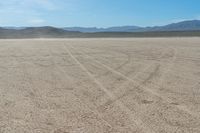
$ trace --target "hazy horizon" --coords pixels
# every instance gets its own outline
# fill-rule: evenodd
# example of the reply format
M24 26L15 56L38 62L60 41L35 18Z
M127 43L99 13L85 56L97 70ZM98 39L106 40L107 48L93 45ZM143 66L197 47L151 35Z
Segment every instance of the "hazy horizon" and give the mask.
M181 0L170 0L166 1L160 0L149 1L143 0L111 0L109 1L103 0L42 0L9 0L5 1L0 1L0 26L3 27L34 27L43 26L66 27L95 27L102 28L118 26L139 26L143 27L150 26L160 26L176 22L187 20L195 20L200 19L200 9L199 7L200 1L196 0L185 1Z

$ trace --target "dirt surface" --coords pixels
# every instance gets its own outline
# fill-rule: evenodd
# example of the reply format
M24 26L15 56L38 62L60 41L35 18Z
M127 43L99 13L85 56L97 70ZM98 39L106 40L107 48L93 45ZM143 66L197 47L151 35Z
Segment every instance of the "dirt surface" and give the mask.
M54 39L0 40L0 133L200 133L200 38L131 38L117 39L112 38L108 39Z

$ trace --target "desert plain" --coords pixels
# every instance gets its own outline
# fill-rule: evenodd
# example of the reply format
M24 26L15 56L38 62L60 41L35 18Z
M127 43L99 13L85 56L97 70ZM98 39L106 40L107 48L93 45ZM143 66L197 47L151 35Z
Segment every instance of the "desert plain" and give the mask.
M200 38L196 37L178 38L115 38L65 39L10 39L0 40L0 133L200 133Z

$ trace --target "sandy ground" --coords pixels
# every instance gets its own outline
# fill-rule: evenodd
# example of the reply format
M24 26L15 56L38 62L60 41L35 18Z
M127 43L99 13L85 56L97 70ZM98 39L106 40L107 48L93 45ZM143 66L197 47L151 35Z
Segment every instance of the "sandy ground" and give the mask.
M4 40L0 40L0 133L200 133L200 38L151 38L113 39L64 39Z

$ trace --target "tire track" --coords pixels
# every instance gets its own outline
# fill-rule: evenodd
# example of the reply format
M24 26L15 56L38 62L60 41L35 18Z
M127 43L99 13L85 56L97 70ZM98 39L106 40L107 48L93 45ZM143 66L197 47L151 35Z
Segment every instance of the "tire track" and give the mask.
M129 63L130 63L131 59L131 56L129 55L123 54L128 57L128 61L127 59L124 63L120 64L117 68L114 68L117 70L121 68ZM108 72L104 73L98 76L101 77L99 76L104 76L109 74L109 70Z
M160 62L157 61L155 61L149 65L148 66L143 69L145 70L140 71L135 74L133 78L137 77L137 75L138 77L140 73L141 74L150 68L156 63L158 64ZM124 64L119 66L115 68L112 68L117 71L118 69L123 68L123 66L129 63L131 59L130 60L131 56L131 55L128 54L128 55L124 52L122 52L125 56L126 54L129 59L124 63L122 63ZM166 49L164 53L163 51L157 59L161 59L166 53L167 52L168 52ZM101 75L99 76L104 76L110 72L108 70L108 72ZM88 49L92 49L93 51L93 49L97 50L94 48L90 48L84 47L82 48ZM116 50L118 51L111 51L114 53L118 53L121 51ZM127 74L123 74L127 76L128 73L129 75L130 73L129 71ZM85 54L89 56L86 52ZM145 64L146 65L145 63L141 63L141 64ZM92 58L95 60L97 59Z
M172 53L174 53L173 56L173 57L168 66L167 70L165 70L163 74L162 75L162 76L158 82L160 82L158 86L163 84L167 74L170 73L170 72L174 65L177 58L177 50L172 48L174 52Z
M174 102L172 100L167 97L166 97L162 95L161 95L155 91L140 84L136 81L135 81L131 78L130 78L123 74L104 64L96 60L92 57L83 53L84 56L85 54L85 56L90 58L92 60L98 64L103 66L112 72L116 74L121 76L131 82L132 82L143 89L143 90L152 94L157 97L162 99L164 101L170 104L170 103ZM182 105L177 105L173 107L179 108L178 109L188 113L189 114L193 116L198 118L200 117L199 114L196 113L188 109L186 106ZM117 99L116 97L115 99Z
M34 105L34 110L37 110L41 108L41 107L40 103L43 98L42 99L42 95L38 89L35 88L37 88L35 83L33 83L34 80L31 75L30 77L30 72L28 71L26 65L22 63L20 67L22 68L23 83L26 83L26 89L24 86L22 90L24 90L30 93L28 97L33 105ZM97 118L101 118L96 120L102 121L102 123L106 123L104 124L112 129L114 129L107 121L103 119L103 116L99 113L93 110L86 104L81 102L85 107L89 109L89 111L93 113L93 114L97 116ZM52 70L59 71L64 75L64 71L62 71L61 66L60 68L58 64L57 66L54 60L54 57L50 48L48 48L48 52L50 53L50 57L53 67L52 65ZM55 88L56 88L56 82L59 82L59 80L55 78L52 82L52 87ZM39 123L41 122L37 120L36 127L40 127ZM75 95L78 100L81 101L82 101L79 97ZM52 74L52 77L58 76L54 74L55 75ZM27 86L28 88L30 90L27 90Z
M100 120L101 120L107 124L105 125L107 125L113 129L115 128L109 123L109 122L105 120L103 116L99 111L95 111L92 109L91 108L89 105L84 102L82 102L88 109L100 118ZM56 66L56 70L60 71L63 75L64 76L66 75L64 74L65 72L61 67L60 68L58 64L57 66L53 58L52 53L52 51L49 47L49 52L52 59L52 61L54 65L55 68ZM80 96L78 96L75 94L74 94L77 98L78 99L81 101L83 101L78 97Z
M84 65L83 67L83 64L79 62L77 58L74 56L73 55L67 47L65 44L64 47L73 60L80 66L82 70L86 72L88 75L100 88L101 89L109 96L111 100L117 99L116 98L116 97L113 93L108 90L96 79L94 75L89 72L87 68L86 69ZM114 103L127 113L127 115L129 115L131 120L142 130L147 133L153 133L155 132L151 130L153 129L150 129L144 125L144 121L143 123L142 120L139 119L138 116L134 115L132 111L121 102L119 101L117 101Z

